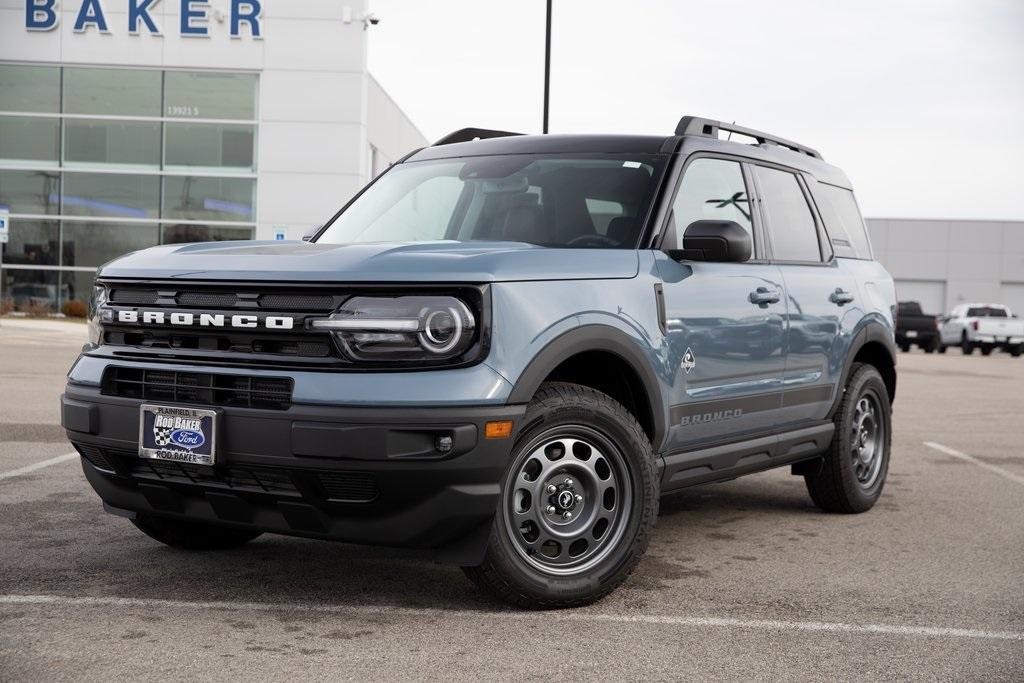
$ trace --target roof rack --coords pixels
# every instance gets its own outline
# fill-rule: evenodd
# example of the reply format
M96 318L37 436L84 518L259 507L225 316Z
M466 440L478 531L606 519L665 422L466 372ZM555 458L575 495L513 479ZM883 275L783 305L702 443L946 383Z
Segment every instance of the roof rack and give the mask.
M796 152L821 160L822 156L819 152L809 147L772 135L763 132L737 125L693 116L685 116L680 119L675 131L676 135L696 135L718 139L719 130L731 132L746 136L755 139L760 144L769 144L784 147Z
M484 139L501 137L522 135L522 133L478 128L474 128L470 127L461 129L453 132L436 141L433 146L437 146L471 141L479 139Z

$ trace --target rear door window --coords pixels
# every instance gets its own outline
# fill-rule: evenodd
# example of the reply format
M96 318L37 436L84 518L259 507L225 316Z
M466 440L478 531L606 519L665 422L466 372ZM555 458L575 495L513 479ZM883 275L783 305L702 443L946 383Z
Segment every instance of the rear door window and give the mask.
M774 259L786 261L818 262L822 259L816 224L811 209L794 173L756 165L755 170L763 200Z
M836 253L840 257L866 259L872 258L870 245L863 220L852 191L839 187L818 182L814 190L815 200Z
M982 317L1003 318L1007 318L1008 316L1006 309L991 307L974 307L968 309L966 317Z

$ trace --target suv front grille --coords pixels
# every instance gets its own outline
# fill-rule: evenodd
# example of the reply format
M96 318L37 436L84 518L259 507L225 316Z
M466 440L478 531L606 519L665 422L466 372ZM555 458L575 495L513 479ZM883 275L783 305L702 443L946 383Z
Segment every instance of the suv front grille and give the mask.
M163 289L126 285L116 286L110 291L109 300L114 305L152 305L225 310L235 309L241 311L259 309L274 311L299 311L319 314L332 312L340 304L344 297L336 294L306 291L285 291L271 292L249 289L240 290L230 287L216 289L208 287L184 287L175 284Z
M113 320L103 325L103 343L117 356L173 358L199 362L232 362L238 364L272 366L345 367L351 364L337 350L328 331L309 329L307 319L329 315L338 308L349 294L343 291L312 289L308 287L192 284L171 282L163 284L112 283L109 295L109 307L116 309L140 309L171 314L175 312L218 316L223 322L217 325L119 324L116 312ZM288 328L275 329L260 325L249 327L233 326L229 320L235 315L280 316L291 318L293 324Z
M293 383L292 378L260 377L237 375L225 375L118 367L110 367L105 371L102 386L102 394L107 395L146 400L192 403L234 407L285 410L290 406Z

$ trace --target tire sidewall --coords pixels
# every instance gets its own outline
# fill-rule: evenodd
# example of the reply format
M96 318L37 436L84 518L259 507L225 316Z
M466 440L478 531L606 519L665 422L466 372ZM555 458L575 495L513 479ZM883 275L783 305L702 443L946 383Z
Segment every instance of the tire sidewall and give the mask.
M651 447L637 425L621 407L622 414L612 408L611 398L597 402L592 405L570 404L551 407L542 401L528 409L522 430L512 450L509 466L502 481L500 502L489 542L488 557L517 592L538 601L565 602L588 600L595 594L602 594L618 585L618 576L628 574L646 548L648 533L654 522L657 508L657 484ZM571 434L571 426L582 426L596 431L617 448L628 471L630 482L631 508L616 546L596 565L577 574L568 575L548 574L524 560L506 529L507 511L505 494L523 461L530 456L536 446L559 433Z
M847 389L849 400L845 401L837 425L837 453L840 459L840 475L849 499L855 508L866 510L873 506L882 493L886 479L891 457L892 428L891 407L887 389L881 376L873 366L862 366L853 376ZM853 464L853 454L849 438L853 417L858 401L866 395L870 395L876 400L881 412L879 418L884 428L882 447L882 461L877 477L871 487L865 488L857 479Z

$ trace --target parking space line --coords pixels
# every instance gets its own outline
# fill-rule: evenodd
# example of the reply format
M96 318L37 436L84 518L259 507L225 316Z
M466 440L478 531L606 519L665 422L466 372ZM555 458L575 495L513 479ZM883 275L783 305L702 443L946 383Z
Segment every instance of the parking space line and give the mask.
M10 471L6 472L0 473L0 481L24 475L49 466L59 464L79 457L78 452L72 452Z
M949 455L969 462L1009 480L1019 484L1024 485L1024 477L999 467L982 461L972 456L939 443L931 442L923 442L925 446Z
M976 639L1024 642L1024 632L973 629L953 627L847 623L711 617L691 617L667 615L638 615L604 614L585 611L529 612L476 610L448 610L436 608L415 608L384 605L324 605L320 604L166 600L161 599L0 594L0 604L50 606L76 608L103 607L155 609L159 608L205 610L276 612L304 612L312 614L361 614L378 616L384 613L415 617L495 618L521 620L555 620L564 622L628 624L780 631L792 630L814 632Z

